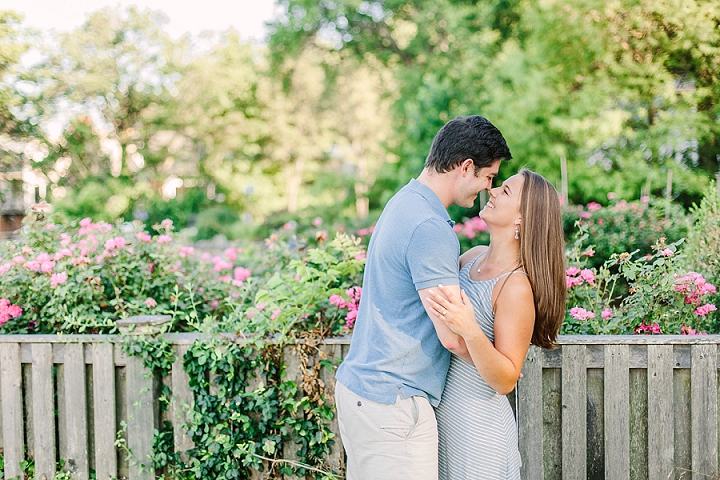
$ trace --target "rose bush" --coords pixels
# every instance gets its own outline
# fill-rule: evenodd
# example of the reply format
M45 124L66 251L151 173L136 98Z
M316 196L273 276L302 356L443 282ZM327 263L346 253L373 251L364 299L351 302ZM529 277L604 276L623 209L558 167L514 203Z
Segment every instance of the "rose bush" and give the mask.
M566 271L566 278L568 309L561 333L568 334L624 334L639 333L672 334L695 334L718 331L714 300L716 288L699 273L685 270L684 258L679 249L683 240L667 245L662 237L652 248L652 252L643 254L638 252L614 254L598 268L588 265L595 252L587 246L588 234L585 226L579 224L579 235L568 255L569 266ZM622 280L630 286L626 295L617 296L616 287Z
M337 306L329 303L330 296L341 294L359 284L365 252L359 240L341 234L334 240L314 239L315 248L308 248L307 242L290 231L282 231L269 237L264 243L228 248L223 252L198 252L194 247L180 244L174 236L171 221L165 221L149 230L139 222L112 225L87 218L77 222L63 222L60 218L48 216L38 207L27 216L18 239L0 243L0 333L115 333L115 320L138 314L171 314L173 319L171 330L176 331L206 329L251 328L250 323L238 321L262 303L262 298L279 294L280 286L291 289L284 297L276 296L267 301L271 313L266 319L276 321L278 331L288 331L303 314L308 322L319 321L337 334L346 323ZM258 315L256 322L265 317L264 313Z
M585 251L592 245L594 256L587 258L587 265L599 269L612 255L635 251L649 252L654 244L662 237L670 244L687 236L691 226L691 219L679 205L671 204L668 219L666 219L665 202L658 198L642 197L639 201L629 202L617 199L612 192L608 194L609 203L605 207L593 201L585 205L567 206L563 208L563 220L566 239L573 239L576 231L576 223L580 224L588 234L582 246Z

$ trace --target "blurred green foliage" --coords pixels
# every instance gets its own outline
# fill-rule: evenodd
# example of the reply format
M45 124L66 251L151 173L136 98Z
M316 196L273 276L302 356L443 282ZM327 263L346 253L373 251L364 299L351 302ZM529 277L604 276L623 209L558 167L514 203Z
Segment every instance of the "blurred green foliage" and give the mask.
M330 223L370 224L393 193L420 171L436 130L456 115L481 114L492 120L506 136L515 160L502 164L501 179L527 165L545 176L561 189L560 162L567 159L570 203L605 202L607 192L616 192L618 201L664 195L671 171L673 200L686 208L699 202L720 159L720 62L720 12L713 3L700 0L623 0L609 4L600 0L534 1L384 0L379 2L287 0L280 3L267 45L254 46L232 31L172 40L163 28L166 21L162 13L134 8L97 10L73 32L41 35L24 26L20 15L0 11L0 164L3 172L18 173L58 210L71 216L131 220L172 218L178 228L195 227L200 239L219 233L229 236L262 236L272 225L319 216ZM473 217L480 205L469 211L452 210L453 218ZM20 61L26 50L34 50L33 62ZM1 187L0 195L12 195L18 188Z

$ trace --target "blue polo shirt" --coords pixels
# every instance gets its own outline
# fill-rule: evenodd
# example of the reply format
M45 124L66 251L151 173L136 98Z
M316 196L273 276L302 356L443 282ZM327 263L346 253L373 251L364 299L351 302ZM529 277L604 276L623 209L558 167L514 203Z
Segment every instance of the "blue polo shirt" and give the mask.
M381 403L393 404L399 392L402 398L418 395L427 398L434 407L440 400L451 355L440 343L432 323L423 306L417 291L442 284L458 284L458 266L460 247L449 216L441 201L431 189L413 179L388 202L376 225L369 244L364 274L362 295L349 351L336 374L337 380L359 396Z

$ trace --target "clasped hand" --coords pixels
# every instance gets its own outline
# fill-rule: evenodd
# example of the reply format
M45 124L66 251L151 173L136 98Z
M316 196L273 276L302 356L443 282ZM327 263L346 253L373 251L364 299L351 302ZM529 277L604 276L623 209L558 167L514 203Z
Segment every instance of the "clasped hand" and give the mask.
M441 284L436 288L428 290L429 296L427 299L437 318L441 319L451 331L458 335L465 337L470 334L479 327L476 320L474 308L463 290L460 290L460 297L450 289Z

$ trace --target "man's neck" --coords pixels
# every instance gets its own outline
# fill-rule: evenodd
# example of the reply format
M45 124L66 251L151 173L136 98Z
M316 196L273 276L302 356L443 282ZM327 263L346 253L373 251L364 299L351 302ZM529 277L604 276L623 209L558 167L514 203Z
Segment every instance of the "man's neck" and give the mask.
M452 194L453 180L450 174L444 173L439 173L425 168L417 178L416 180L420 183L431 189L438 197L446 209L452 204Z

